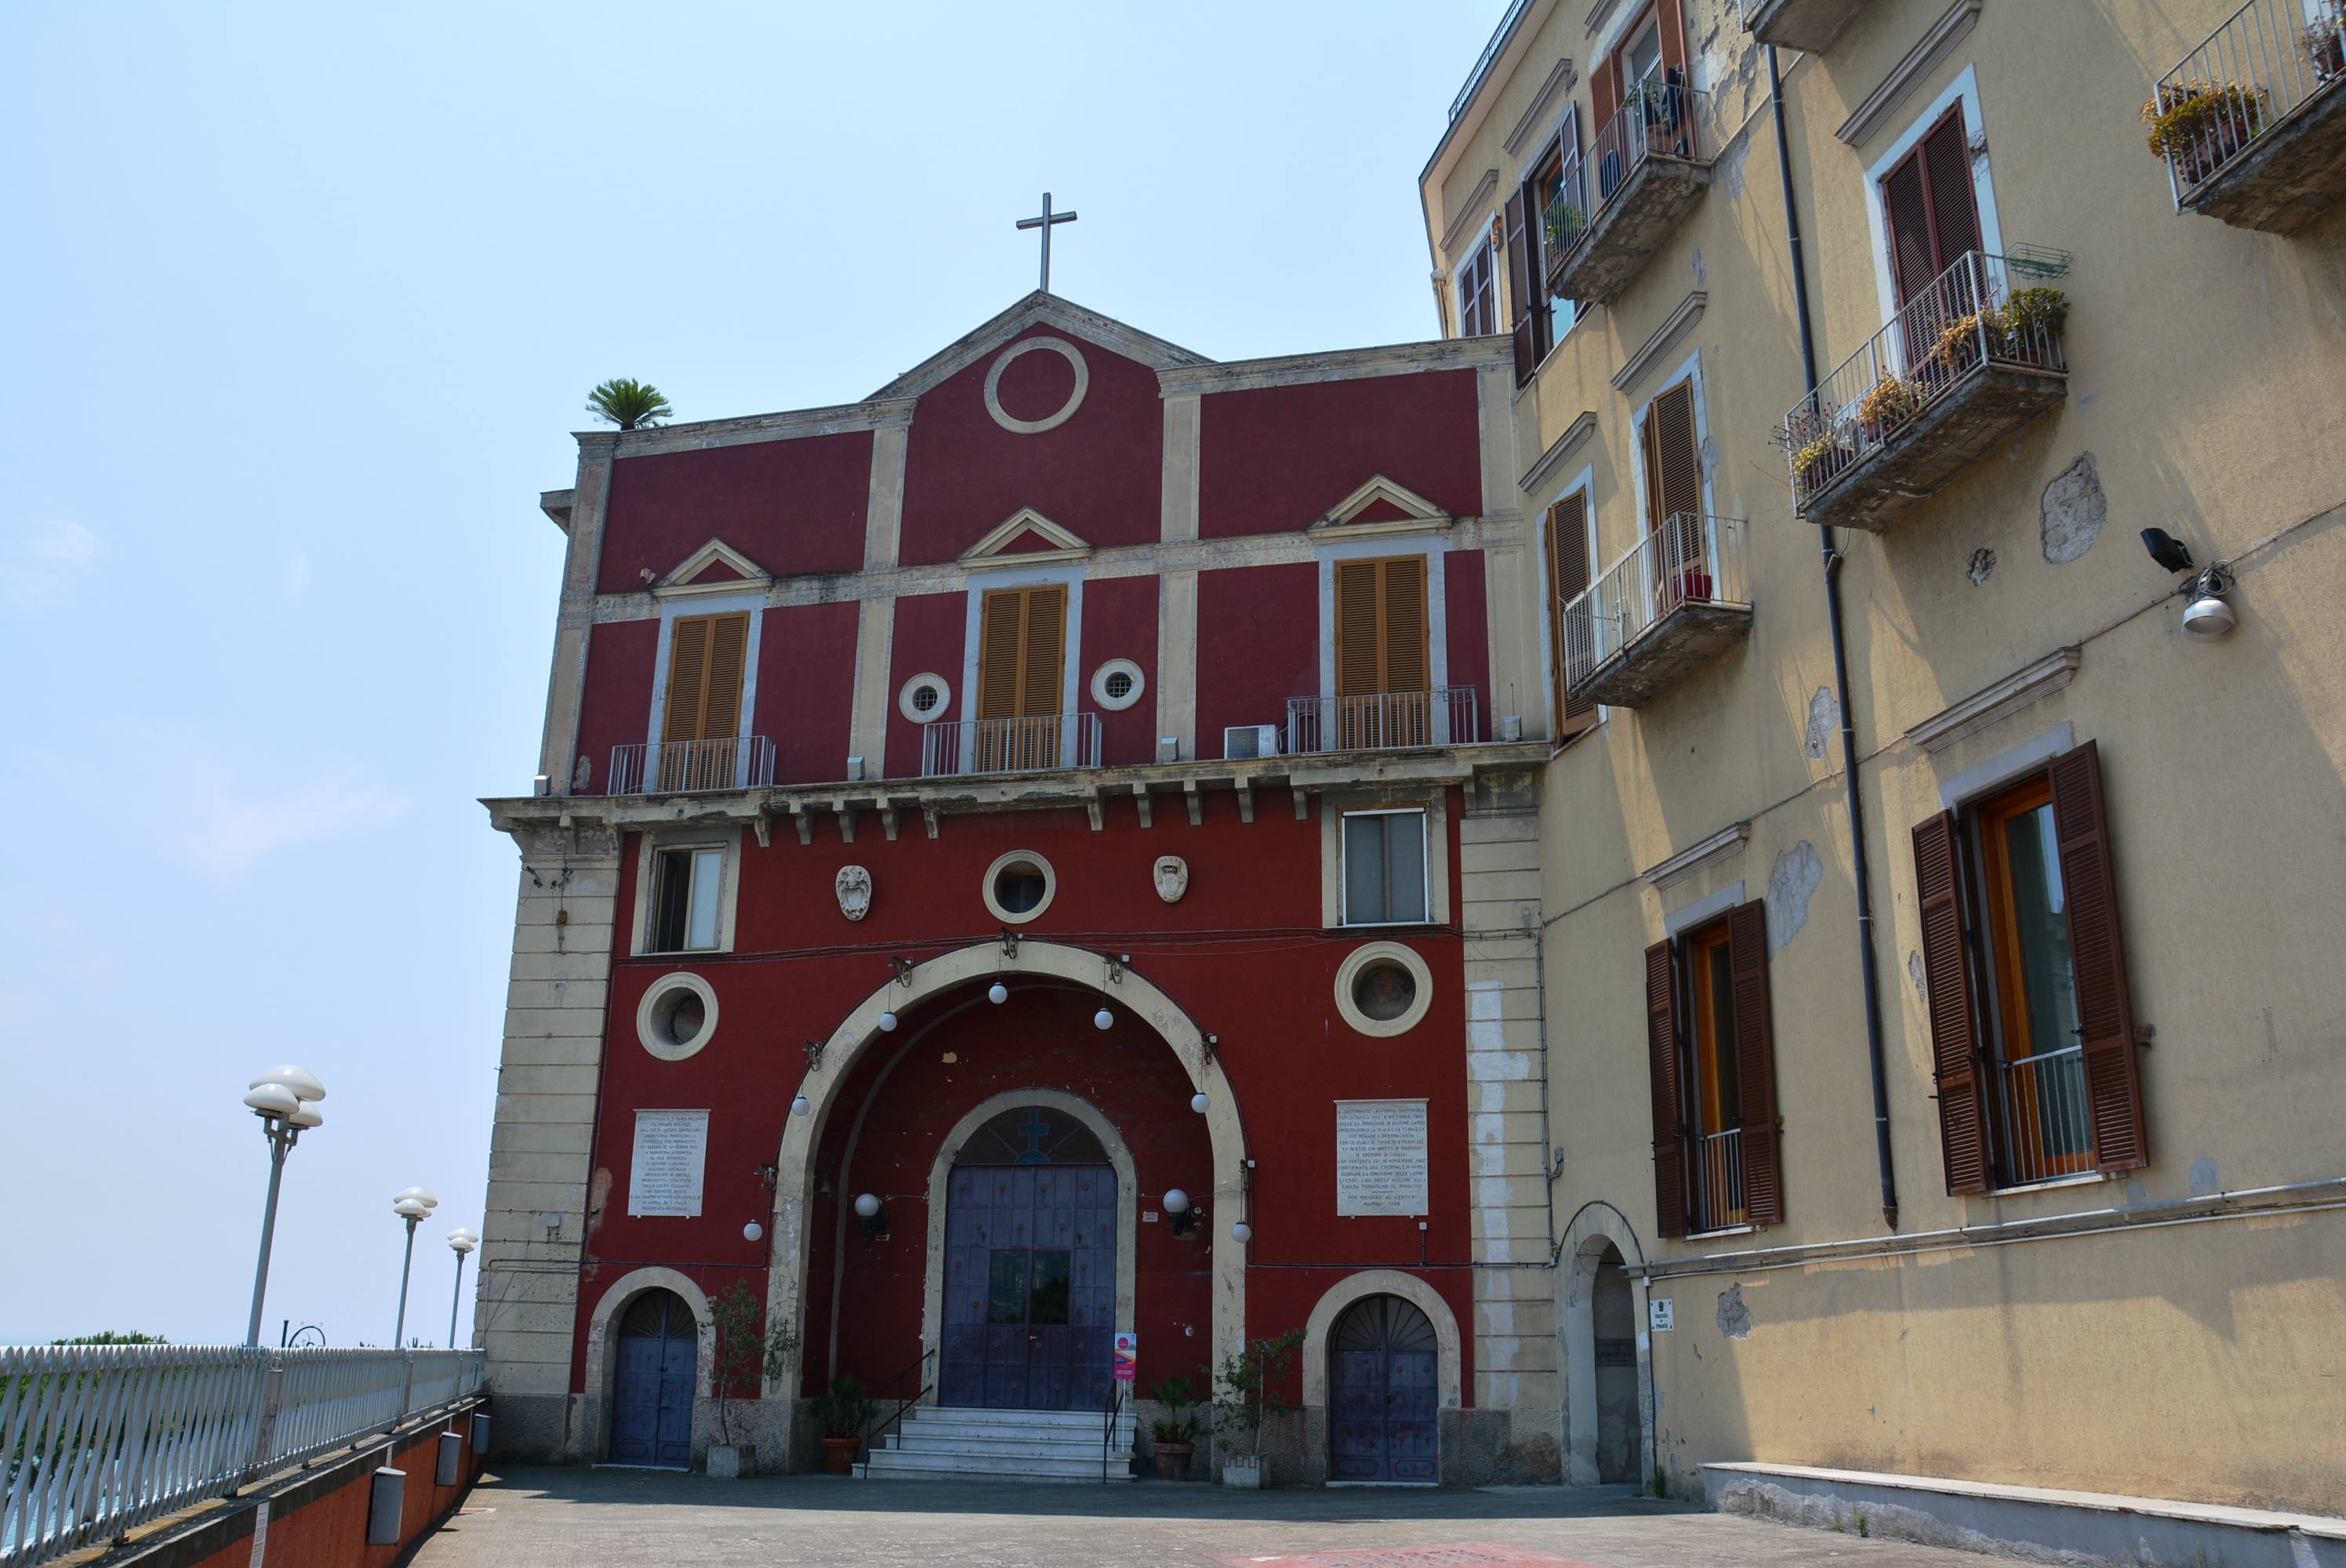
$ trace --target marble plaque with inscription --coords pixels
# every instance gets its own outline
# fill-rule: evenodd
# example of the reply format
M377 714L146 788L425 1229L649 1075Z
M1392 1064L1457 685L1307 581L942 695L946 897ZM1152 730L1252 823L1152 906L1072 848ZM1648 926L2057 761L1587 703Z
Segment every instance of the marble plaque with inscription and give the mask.
M1423 1216L1428 1213L1427 1186L1426 1101L1423 1099L1336 1101L1338 1215L1342 1216Z
M636 1123L627 1213L636 1217L698 1217L702 1211L709 1111L638 1110Z

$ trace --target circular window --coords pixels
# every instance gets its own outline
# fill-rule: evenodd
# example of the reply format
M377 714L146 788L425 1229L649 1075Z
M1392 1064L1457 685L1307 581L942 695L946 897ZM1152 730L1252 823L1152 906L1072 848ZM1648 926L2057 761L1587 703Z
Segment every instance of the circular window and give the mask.
M948 719L952 696L952 686L942 677L933 673L922 673L907 680L900 689L899 710L907 720L915 724L923 724Z
M1356 1032L1375 1037L1389 1037L1404 1033L1424 1019L1432 1003L1433 979L1429 966L1416 951L1400 942L1377 941L1355 949L1340 967L1334 984L1334 999L1339 1012Z
M1118 658L1105 662L1094 671L1090 685L1091 696L1100 708L1114 711L1127 709L1137 702L1147 688L1146 676L1139 667L1129 659Z
M704 978L687 972L661 975L646 993L638 1005L637 1023L639 1040L648 1052L665 1060L681 1060L700 1051L712 1039L719 1019L719 1004L713 989Z
M1063 339L1048 336L1024 340L1005 350L992 364L984 389L984 404L991 417L1003 428L1016 433L1040 433L1056 428L1073 416L1083 402L1088 387L1088 367L1078 349ZM1021 356L1037 350L1052 351L1065 359L1074 370L1074 387L1058 411L1038 420L1022 420L1005 412L997 393L1005 370Z
M999 857L986 871L981 891L986 908L997 919L1008 924L1022 924L1035 920L1047 909L1056 892L1056 875L1048 860L1031 851L1018 850Z

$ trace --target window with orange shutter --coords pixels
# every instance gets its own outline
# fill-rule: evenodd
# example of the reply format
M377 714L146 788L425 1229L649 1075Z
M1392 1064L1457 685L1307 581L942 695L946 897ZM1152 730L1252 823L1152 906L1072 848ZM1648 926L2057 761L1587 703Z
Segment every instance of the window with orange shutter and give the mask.
M745 613L678 618L672 625L668 687L663 708L657 787L663 791L729 787L736 781L750 616Z
M982 599L974 766L979 772L1058 767L1062 748L1065 657L1068 592L1062 584L987 591Z

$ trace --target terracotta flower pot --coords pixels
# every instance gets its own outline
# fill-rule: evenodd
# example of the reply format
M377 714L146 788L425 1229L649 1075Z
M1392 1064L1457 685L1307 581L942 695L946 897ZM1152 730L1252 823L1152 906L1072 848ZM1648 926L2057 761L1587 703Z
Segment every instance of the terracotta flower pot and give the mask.
M1183 1480L1187 1474L1194 1451L1194 1443L1158 1441L1153 1444L1153 1456L1157 1472L1160 1479L1170 1481Z
M848 1475L852 1473L861 1445L861 1438L856 1436L838 1437L826 1436L822 1441L825 1452L827 1472L833 1475Z

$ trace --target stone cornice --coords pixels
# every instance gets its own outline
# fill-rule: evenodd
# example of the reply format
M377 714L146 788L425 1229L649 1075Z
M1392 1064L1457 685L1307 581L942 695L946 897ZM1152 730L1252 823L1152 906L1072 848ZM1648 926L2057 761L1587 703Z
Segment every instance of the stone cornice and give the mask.
M2081 645L2061 647L1906 730L1906 738L1927 751L1935 752L2007 717L2072 683L2081 664Z
M1056 296L1037 290L874 392L872 400L914 398L992 353L1033 325L1050 325L1158 370L1209 363L1205 357Z
M1702 316L1707 306L1707 290L1691 290L1666 320L1648 337L1610 381L1615 389L1627 393L1659 363Z
M901 399L652 427L629 432L578 433L582 453L591 439L612 442L612 455L626 458L738 444L859 432L911 424L914 407L913 400Z
M1519 481L1519 489L1529 494L1545 484L1596 430L1597 416L1595 411L1584 411L1546 450Z
M1227 392L1428 372L1512 364L1512 340L1497 337L1445 340L1188 367L1159 372L1160 396Z
M1499 178L1499 170L1493 168L1487 170L1461 205L1457 216L1452 220L1441 238L1440 246L1444 260L1455 254L1464 229L1471 224L1486 215L1489 210L1485 204L1495 191Z
M1739 821L1662 861L1642 873L1643 880L1658 890L1668 888L1707 868L1742 852L1752 830L1750 821Z
M1556 98L1569 90L1577 79L1572 59L1568 56L1559 58L1528 107L1502 144L1509 157L1518 156L1535 131L1543 128L1551 118Z
M1926 77L1975 25L1984 0L1957 0L1925 33L1919 42L1858 105L1834 134L1836 137L1852 148L1862 147L1904 103Z

